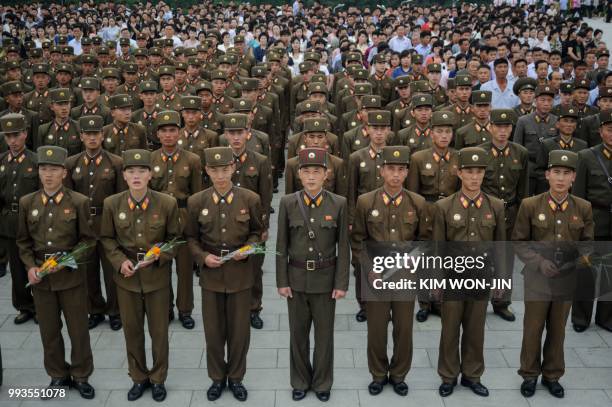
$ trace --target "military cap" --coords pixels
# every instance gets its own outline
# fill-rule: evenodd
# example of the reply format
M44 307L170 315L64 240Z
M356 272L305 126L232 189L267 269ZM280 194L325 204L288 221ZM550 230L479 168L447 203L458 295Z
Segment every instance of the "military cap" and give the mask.
M413 54L411 58L412 63L415 64L423 64L423 56L419 54Z
M19 53L19 47L18 47L15 45L10 45L5 48L6 49L6 53Z
M455 85L456 87L463 86L467 86L472 87L472 81L470 76L468 75L457 75L455 78Z
M174 76L175 74L175 67L173 66L168 65L164 65L159 68L159 72L158 73L160 77L165 75Z
M536 97L538 97L542 95L547 95L553 97L555 96L555 90L549 85L539 85L536 89Z
M57 53L61 54L61 50L62 50L60 46L58 45L53 45L51 46L50 47L50 53Z
M64 35L58 35L58 43L60 44L64 44L68 43L68 37Z
M133 102L131 97L127 94L115 94L109 98L108 103L109 108L112 109L127 107L131 107L133 106Z
M186 72L188 67L188 64L185 62L177 62L175 66L175 71L179 70L182 71Z
M200 97L196 96L183 96L181 99L181 106L182 110L200 110L202 106L202 100Z
M231 147L212 147L204 150L205 152L205 158L206 166L210 167L214 167L231 165L234 161L233 151Z
M153 46L155 47L151 47L148 51L148 54L151 56L161 56L163 55L162 51L159 47Z
M565 167L576 171L578 159L578 154L574 152L565 150L553 150L549 152L548 161L548 168L557 167Z
M92 38L92 43L95 45L101 45L102 43L102 38L97 36L96 36Z
M34 48L29 51L30 58L41 58L43 55L42 49L40 48Z
M391 113L386 110L377 110L373 111L369 111L367 116L368 122L368 126L391 126Z
M139 48L135 50L133 54L136 57L148 57L148 50L143 48Z
M19 81L11 81L3 84L0 88L3 96L4 96L17 93L23 93L24 91L22 83Z
M560 91L561 93L570 94L573 92L574 88L573 83L569 82L562 82L560 86Z
M312 52L306 52L304 55L304 61L310 61L314 62L318 64L320 62L321 56L318 52L314 52L310 51Z
M254 78L246 78L241 81L241 86L243 91L251 91L258 90L259 86L259 80Z
M80 117L79 121L79 125L81 132L101 132L103 128L104 124L104 118L98 115L90 115L88 116L84 116Z
M574 90L581 89L591 90L590 89L590 84L588 80L584 79L580 80L575 80L573 83Z
M130 44L130 39L128 38L120 38L119 42L120 46L129 46Z
M81 45L91 45L93 44L93 40L91 38L87 37L82 37L81 40Z
M168 38L163 40L163 46L166 47L173 47L174 45L174 40L170 38Z
M355 95L359 96L368 95L372 93L372 85L369 83L357 83L359 84L355 84L354 93Z
M134 74L138 72L138 68L136 64L134 63L125 63L122 65L122 69L124 73L132 73Z
M38 165L53 165L58 166L65 167L65 162L68 153L66 149L58 146L42 146L37 148L37 161Z
M34 41L25 41L24 44L24 46L28 51L32 49L35 49L35 45Z
M39 73L41 73L49 75L49 65L45 63L39 63L41 64L36 64L32 66L32 73L33 75Z
M453 112L445 111L434 111L432 116L431 123L431 127L438 126L447 126L454 127L456 122L456 118Z
M195 59L197 60L196 58L192 58L197 56L197 50L194 48L191 47L186 49L185 50L184 54L187 58L188 56L188 64L191 65L196 65L193 63L189 61L191 61Z
M239 43L243 43L245 42L245 38L244 35L236 35L234 38L234 44Z
M464 147L459 152L459 168L462 169L467 168L476 167L487 168L487 154L485 150L479 147Z
M361 53L361 52L356 51L352 51L347 54L346 60L347 64L349 62L357 62L361 63L363 58L363 56Z
M493 109L490 115L490 119L491 123L500 125L505 124L510 124L514 125L517 119L514 110L510 109Z
M301 74L305 73L313 68L311 63L307 61L306 61L299 64L299 70Z
M612 122L612 109L607 109L609 110L604 110L600 112L599 113L600 124L603 125Z
M430 91L430 86L428 81L422 80L419 80L411 82L410 86L413 93L429 93Z
M248 99L240 98L238 99L234 99L233 103L234 111L237 113L251 112L255 106L255 103Z
M146 33L141 32L137 34L136 37L137 40L147 40L148 38Z
M382 100L380 95L375 95L370 94L366 95L363 95L361 99L362 107L362 109L381 109L382 107Z
M73 73L73 67L69 64L61 63L57 65L56 72L66 72L72 75Z
M492 100L492 92L490 91L485 91L479 90L477 91L473 91L471 95L471 101L473 105L490 105Z
M101 73L101 75L103 79L110 78L114 78L120 80L121 76L118 69L114 68L104 68Z
M13 60L15 61L8 61L4 63L4 69L8 71L8 70L17 69L21 70L21 65L19 61Z
M227 54L226 54L219 56L217 59L217 63L218 65L227 64L232 65L231 56Z
M49 49L51 46L51 42L48 40L43 40L41 44L41 48L44 49Z
M609 50L606 49L598 52L597 51L596 57L598 58L603 57L605 56L610 57L610 53Z
M63 47L62 48L62 54L67 55L74 55L74 48L71 46L65 46Z
M100 90L100 82L98 78L92 77L85 77L80 80L79 86L83 89L87 89Z
M381 53L380 54L376 54L376 56L374 58L374 62L377 63L384 63L386 62L385 55Z
M50 100L54 103L58 103L69 102L71 96L70 89L66 88L54 88L56 89L51 89L49 92L49 96Z
M326 83L326 78L325 74L321 73L315 73L311 78L310 83L314 83L317 82L322 83Z
M158 85L156 81L144 81L139 84L139 89L141 93L150 92L158 93Z
M318 118L308 118L304 120L303 126L303 130L305 133L318 132L326 132L328 128L329 124L328 118L323 117Z
M130 167L136 166L140 167L151 168L151 152L147 150L141 149L131 149L125 151L122 153L123 167L124 170Z
M319 102L315 101L306 101L303 103L299 104L299 112L296 112L297 116L298 115L305 113L319 113L321 110L321 105Z
M268 73L267 69L268 68L260 65L251 68L251 76L255 78L257 78L266 77Z
M220 36L220 33L216 30L212 29L208 31L207 30L206 36L207 38L212 37L217 38L217 40Z
M425 95L417 95L413 96L411 102L413 110L414 109L421 106L426 106L433 107L433 99L432 95L428 94L423 94Z
M155 123L156 127L160 128L164 126L173 126L180 127L181 123L180 115L177 111L171 110L166 110L158 113Z
M211 93L212 93L212 86L210 82L206 81L199 81L195 86L195 90L196 94L202 91L207 91Z
M298 160L299 168L310 166L319 166L327 168L327 151L322 148L303 148L298 153Z
M383 165L409 165L410 159L410 148L407 146L385 146L382 150Z
M0 128L3 133L14 133L24 131L26 130L25 117L24 115L17 113L10 113L0 117Z
M440 73L441 71L441 65L437 63L431 63L427 65L427 71L430 73L435 72Z
M355 80L366 80L369 78L369 74L367 70L362 68L358 68L356 69L355 69L352 75Z
M97 51L97 54L100 55L109 55L109 48L105 46L101 46Z
M345 72L352 77L355 73L357 70L363 68L359 65L351 65L347 67L346 66Z
M536 90L538 84L536 79L528 77L524 77L526 78L520 78L514 83L513 88L513 93L518 96L521 91L526 90L531 90L535 91L535 88Z
M281 58L278 53L271 52L266 58L268 62L281 62Z
M310 95L316 93L320 93L327 94L328 92L327 86L323 83L319 82L315 82L311 81L308 86L308 94Z
M224 116L224 128L228 130L237 130L246 129L248 126L248 117L246 114L238 113L229 113Z
M89 63L93 64L97 63L97 60L93 55L89 54L82 54L81 57L81 62L82 64Z
M199 67L202 65L202 61L199 58L195 57L189 57L187 63L190 66L194 66Z
M408 76L404 75L402 76L400 76L395 79L395 86L399 88L402 88L410 86L410 79Z
M577 109L572 106L560 106L559 111L558 117L561 118L572 118L576 120L578 120L579 117Z
M214 70L211 74L211 80L221 80L226 81L227 79L227 75L224 71L220 70Z
M597 99L603 98L606 97L612 97L612 87L602 87L604 88L600 88L599 91Z
M108 47L110 51L110 49L116 50L117 45L117 41L113 40L109 40L105 42L106 47Z

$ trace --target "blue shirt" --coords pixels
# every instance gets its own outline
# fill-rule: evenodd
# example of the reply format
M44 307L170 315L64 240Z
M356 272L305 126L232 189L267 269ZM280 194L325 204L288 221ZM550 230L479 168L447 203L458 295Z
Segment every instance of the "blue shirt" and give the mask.
M399 65L392 73L392 78L394 79L400 76L404 76L409 74L410 72L410 68L408 71L404 71L402 67L400 66Z
M508 81L506 87L504 91L501 90L496 80L492 80L483 84L480 88L480 90L492 91L492 103L491 105L493 109L511 109L515 107L520 103L520 99L513 93L513 89L514 81Z

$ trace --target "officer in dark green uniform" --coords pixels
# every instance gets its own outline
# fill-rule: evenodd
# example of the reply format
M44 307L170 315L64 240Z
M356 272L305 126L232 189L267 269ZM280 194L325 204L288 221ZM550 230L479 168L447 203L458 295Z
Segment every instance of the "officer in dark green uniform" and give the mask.
M471 97L472 111L474 119L469 123L457 129L454 144L456 149L460 149L464 147L473 147L490 141L491 137L490 128L490 121L492 94L490 91L482 91L478 90L473 92Z
M80 138L80 132L78 127L78 123L70 118L70 98L71 94L68 88L57 88L49 91L49 97L51 100L51 108L55 116L54 120L42 125L38 129L38 137L35 146L52 145L58 146L67 149L69 154L72 155L82 151L82 144Z
M456 99L455 103L447 107L445 110L452 111L455 115L457 121L455 125L455 129L459 129L469 123L474 118L471 105L470 104L470 98L472 94L472 81L470 76L466 74L460 74L455 77L456 95Z
M410 148L411 154L418 151L431 147L431 119L433 111L433 96L425 94L421 94L412 96L411 110L411 114L414 119L414 123L398 131L392 142L389 144L396 145L404 145Z
M158 88L157 82L151 81L144 81L139 84L140 94L139 92L139 98L143 103L143 107L133 112L130 118L130 122L138 124L145 127L146 133L146 137L149 151L157 149L161 146L157 137L157 131L155 127L155 122L158 114L161 110L156 104Z
M537 84L537 80L529 77L524 77L526 78L521 78L516 81L513 86L513 93L519 98L520 102L513 110L515 111L517 117L519 117L532 113L534 109L535 91Z
M279 253L276 259L276 281L279 294L287 299L290 331L290 379L293 390L292 397L296 401L305 398L307 390L312 389L320 401L329 401L333 378L333 338L336 300L343 298L348 288L349 278L348 214L346 199L323 189L327 166L327 153L321 149L305 148L298 153L299 176L304 189L282 197L280 203L276 249ZM314 362L310 361L309 335L313 323L315 328Z
M119 155L124 151L131 149L147 149L147 139L145 127L141 124L130 122L132 115L132 100L130 96L126 94L116 94L109 98L108 103L114 123L104 126L103 131L104 140L103 145L104 149L114 154Z

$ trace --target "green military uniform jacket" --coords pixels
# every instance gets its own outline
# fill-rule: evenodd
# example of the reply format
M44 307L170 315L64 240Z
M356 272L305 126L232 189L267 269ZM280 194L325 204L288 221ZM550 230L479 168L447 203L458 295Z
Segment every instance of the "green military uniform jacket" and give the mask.
M41 125L38 130L38 137L37 142L34 143L36 148L47 145L64 147L67 150L69 155L78 154L83 148L80 135L79 123L69 118L64 123L60 124L54 120L48 123Z
M416 122L408 127L400 130L392 140L392 145L398 145L409 146L411 154L421 150L429 148L432 146L431 131L430 123L424 128L420 128Z
M97 105L90 109L84 104L71 108L70 115L72 120L78 121L80 117L84 116L93 115L97 115L103 117L104 121L104 125L111 124L113 120L110 109L106 106L102 105Z
M529 196L528 152L526 148L516 143L511 142L501 151L490 142L479 145L488 153L489 160L485 175L481 189L486 193L502 200L505 204L506 208L520 204L521 200ZM506 223L509 223L509 218Z
M20 153L15 158L10 151L0 154L0 215L2 219L0 223L0 236L14 239L17 233L19 205L20 198L39 189L39 178L37 168L37 157L35 153L25 149Z
M103 135L104 139L103 144L103 148L110 153L117 155L121 155L123 151L134 149L147 149L148 144L145 126L135 123L129 122L125 127L121 129L114 124L110 124L103 127Z
M294 134L289 137L287 145L287 159L297 156L298 152L302 149L306 147L303 140L304 132ZM327 141L326 148L329 153L336 156L340 156L340 146L338 138L336 135L330 132L326 132L326 137Z

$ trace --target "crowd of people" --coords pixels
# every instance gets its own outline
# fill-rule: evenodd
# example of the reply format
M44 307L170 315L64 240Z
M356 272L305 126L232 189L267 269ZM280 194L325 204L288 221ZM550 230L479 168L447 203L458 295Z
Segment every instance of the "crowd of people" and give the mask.
M200 279L210 401L218 400L227 386L237 400L248 399L244 384L251 329L262 329L263 256L275 256L278 294L287 299L290 336L290 378L293 400L301 400L312 390L320 401L329 401L333 382L334 320L336 301L346 296L352 265L358 306L355 319L367 325L368 392L375 397L388 383L401 397L408 394L406 377L411 368L413 319L424 323L432 314L440 317L439 395L449 397L458 382L484 398L490 393L480 379L485 369L483 347L489 297L495 315L512 324L511 290L499 291L471 300L451 300L439 291L419 292L416 316L415 301L371 300L365 293L374 279L362 260L369 242L469 242L516 241L527 245L517 255L525 270L525 288L534 288L529 276L554 279L567 269L568 255L535 250L527 242L612 241L612 72L602 30L591 28L582 16L609 13L612 2L520 1L426 6L404 2L397 6L329 6L297 0L292 4L206 3L180 8L162 2L133 4L103 3L1 5L0 196L0 274L10 270L15 324L38 323L51 388L74 387L87 400L96 394L88 380L94 368L89 332L107 319L113 331L124 331L131 388L126 396L133 402L150 388L155 401L164 401L169 363L168 326L176 317L184 329L194 329L194 275ZM524 379L519 392L528 398L535 394L538 377L553 396L563 398L565 326L569 317L575 332L587 331L593 319L600 328L612 332L612 303L591 298L526 300L519 374ZM147 366L144 317L152 342L153 366ZM62 315L72 344L70 363L66 362ZM267 243L272 216L277 216L276 245ZM393 358L387 358L388 323L393 324ZM494 259L510 270L514 270L514 255ZM311 361L309 337L313 324L315 343ZM593 292L598 281L579 280ZM78 255L87 261L72 263L65 259ZM285 187L278 207L271 201Z

